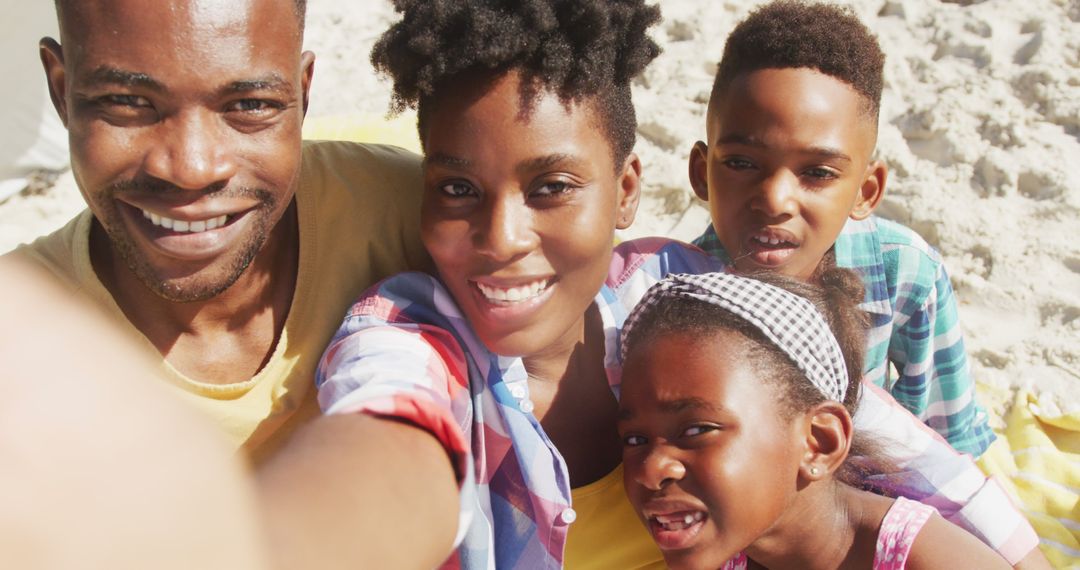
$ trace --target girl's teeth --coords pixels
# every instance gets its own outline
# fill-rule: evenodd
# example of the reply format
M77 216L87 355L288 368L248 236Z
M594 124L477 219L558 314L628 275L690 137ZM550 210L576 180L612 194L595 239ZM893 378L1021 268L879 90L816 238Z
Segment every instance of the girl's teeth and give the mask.
M150 220L154 225L177 232L186 233L198 233L215 229L224 225L228 219L228 215L222 215L211 219L196 221L188 221L174 220L146 210L143 210L144 217Z

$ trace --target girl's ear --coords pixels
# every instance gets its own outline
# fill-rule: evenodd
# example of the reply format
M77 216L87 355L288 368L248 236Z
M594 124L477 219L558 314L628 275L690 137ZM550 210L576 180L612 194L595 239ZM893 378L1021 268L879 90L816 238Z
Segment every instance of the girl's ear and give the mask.
M630 153L626 159L618 183L618 201L616 207L616 228L621 230L629 228L634 221L640 197L640 190L642 166L639 157L634 153Z
M806 426L805 437L806 450L800 468L800 478L806 482L821 480L833 473L842 465L849 452L853 432L851 416L843 405L834 401L828 401L817 405L805 415Z

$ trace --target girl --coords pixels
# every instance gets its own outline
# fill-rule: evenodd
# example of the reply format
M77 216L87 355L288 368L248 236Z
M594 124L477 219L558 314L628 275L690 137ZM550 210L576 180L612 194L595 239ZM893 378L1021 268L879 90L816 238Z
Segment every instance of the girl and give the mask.
M890 499L849 486L863 479L845 460L850 452L867 462L865 453L853 449L852 417L859 394L858 371L863 369L865 318L855 305L864 295L859 277L846 269L825 269L819 287L775 275L761 274L758 280L726 274L670 275L651 289L625 324L623 350L628 355L623 379L619 426L628 496L672 568L746 568L748 556L756 565L774 569L789 568L1008 568L1006 561L966 532L942 519L933 508L904 498Z
M262 475L276 530L275 545L297 552L293 567L377 567L560 568L634 568L663 566L662 556L638 521L622 489L621 452L616 424L621 365L618 334L625 317L648 287L669 272L699 273L722 270L722 264L692 247L660 238L625 242L612 251L615 230L632 224L638 200L641 166L634 153L635 123L629 83L659 51L645 31L659 19L658 10L640 0L424 1L398 1L403 19L383 35L372 55L377 68L393 76L397 107L415 106L425 155L422 235L439 275L399 274L368 291L350 310L323 357L316 377L324 417L309 425ZM920 481L949 481L959 472L983 482L975 467L923 432L909 415L886 423L893 429L909 425L916 450L907 457L935 456L910 473ZM941 494L952 505L964 505L971 489ZM910 486L919 494L939 494L935 484ZM293 499L297 487L307 487L308 494Z

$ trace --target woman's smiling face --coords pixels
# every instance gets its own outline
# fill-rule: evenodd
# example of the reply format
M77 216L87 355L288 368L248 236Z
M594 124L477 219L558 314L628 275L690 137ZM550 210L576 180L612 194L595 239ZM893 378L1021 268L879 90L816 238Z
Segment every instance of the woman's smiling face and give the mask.
M636 210L640 165L633 154L617 170L610 142L590 99L565 105L557 95L542 89L530 105L523 105L518 74L511 72L475 87L454 88L429 107L425 120L425 189L422 223L424 242L437 267L441 277L485 345L498 355L530 356L580 341L583 328L583 315L604 282L611 255L614 229L628 227Z

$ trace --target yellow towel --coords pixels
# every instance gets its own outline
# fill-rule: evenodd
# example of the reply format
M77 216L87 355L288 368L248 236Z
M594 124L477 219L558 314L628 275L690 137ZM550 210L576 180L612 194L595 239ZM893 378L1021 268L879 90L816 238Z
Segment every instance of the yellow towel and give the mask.
M340 140L358 142L388 144L398 146L420 154L420 146L416 126L416 117L414 112L406 112L395 117L389 118L383 115L364 114L333 116L307 117L303 127L303 138L311 140Z
M995 430L999 438L977 462L986 473L996 476L1027 516L1040 538L1040 547L1055 568L1080 568L1080 413L1052 416L1041 410L1036 396L1030 390L1020 390L1015 396L1009 409L1004 413ZM979 384L979 395L992 410L994 400L1007 400L1008 392Z

